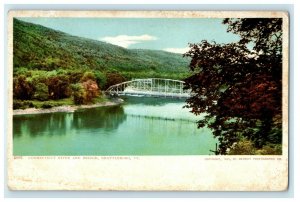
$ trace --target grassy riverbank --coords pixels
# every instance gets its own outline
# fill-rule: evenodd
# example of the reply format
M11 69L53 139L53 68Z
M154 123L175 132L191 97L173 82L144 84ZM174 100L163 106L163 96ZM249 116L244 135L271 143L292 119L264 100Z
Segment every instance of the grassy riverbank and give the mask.
M73 99L71 98L72 97L63 99L55 100L49 100L45 101L33 100L14 100L13 103L13 108L14 110L31 108L44 109L48 109L53 107L66 106L76 106L74 103ZM93 99L92 103L90 103L91 105L96 104L103 103L111 100L107 97L101 96Z
M61 112L73 112L78 109L92 108L96 107L109 106L121 104L124 101L121 99L109 99L106 97L98 97L93 100L93 103L88 104L84 105L75 105L72 100L72 99L68 98L59 100L43 101L32 100L30 101L24 101L22 102L26 103L22 108L14 109L13 111L13 115L34 114L46 113Z

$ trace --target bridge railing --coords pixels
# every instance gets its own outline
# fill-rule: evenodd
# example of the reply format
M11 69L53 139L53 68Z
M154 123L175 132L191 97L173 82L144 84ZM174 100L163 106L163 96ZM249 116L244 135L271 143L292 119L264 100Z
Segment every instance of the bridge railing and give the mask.
M167 96L188 97L189 95L189 91L183 89L184 82L182 81L169 79L153 78L149 78L145 79L136 79L129 81L124 82L110 86L106 91L109 94L114 95L135 94L148 95L163 96Z

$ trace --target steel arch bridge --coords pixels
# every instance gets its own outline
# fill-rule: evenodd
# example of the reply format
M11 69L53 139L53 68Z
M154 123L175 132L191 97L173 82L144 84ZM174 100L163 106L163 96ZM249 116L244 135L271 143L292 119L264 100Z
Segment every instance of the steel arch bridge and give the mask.
M141 96L158 97L165 97L182 98L186 98L190 97L190 91L186 90L183 89L183 86L184 82L179 80L166 79L160 78L148 78L144 79L134 79L130 81L124 82L110 86L105 92L110 95L115 96L125 95L130 96L136 96L143 97Z

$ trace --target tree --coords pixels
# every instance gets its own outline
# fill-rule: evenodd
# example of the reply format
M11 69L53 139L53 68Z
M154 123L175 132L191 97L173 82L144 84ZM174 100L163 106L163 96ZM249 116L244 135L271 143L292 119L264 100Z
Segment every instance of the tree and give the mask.
M97 84L96 82L90 79L82 83L80 83L72 84L71 86L73 98L74 103L77 105L84 104L88 104L92 102L94 98L98 96L99 94L99 89Z
M99 92L98 90L99 90L98 86L96 82L90 79L82 83L82 85L85 91L85 103L91 103L93 99L94 98L98 96Z
M96 80L95 74L92 72L88 72L90 71L86 72L85 72L82 77L81 80L81 82L85 82L89 80Z
M41 82L35 84L35 90L36 88L33 98L41 101L44 101L48 99L48 86L44 83L39 83Z
M126 80L121 74L117 73L107 73L106 76L106 83L104 87L104 89L106 89L110 87L112 85L113 85L127 81Z
M97 71L94 73L96 81L98 85L101 89L103 89L106 83L106 75L103 73L99 71Z
M72 84L71 87L72 91L73 99L74 104L79 105L84 104L84 96L85 98L84 93L85 95L84 89L82 85L83 84L78 83L76 84Z
M70 96L69 80L67 76L65 75L56 75L49 77L47 81L48 89L49 93L49 97L54 100L66 98Z
M35 92L35 88L33 84L29 81L27 80L26 76L22 75L18 75L20 76L15 77L13 81L13 96L15 99L28 100L32 99L33 96Z
M220 144L216 153L219 154L227 154L230 149L242 139L253 142L255 149L261 149L264 145L271 144L281 144L282 131L281 128L282 118L281 113L282 79L282 18L250 18L243 19L224 19L223 23L228 25L227 32L232 32L240 36L240 40L235 43L224 44L210 43L205 40L198 44L190 44L190 50L184 55L191 58L190 69L193 73L193 75L185 79L185 89L191 89L192 96L188 98L186 107L191 108L191 112L197 115L201 113L206 113L205 118L198 121L198 127L202 127L206 125L211 128L215 137L218 138Z

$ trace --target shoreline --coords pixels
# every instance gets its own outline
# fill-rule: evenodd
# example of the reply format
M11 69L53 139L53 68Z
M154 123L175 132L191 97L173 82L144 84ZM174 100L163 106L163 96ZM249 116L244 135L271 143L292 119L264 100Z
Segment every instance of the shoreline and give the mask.
M123 103L123 100L121 99L117 99L119 100L108 101L102 102L104 103L99 103L88 105L77 105L79 106L73 105L75 106L66 105L54 107L47 109L35 108L19 109L13 110L13 115L18 115L37 114L51 113L62 112L67 112L72 113L76 111L76 110L83 109L94 108L98 107L113 106Z

